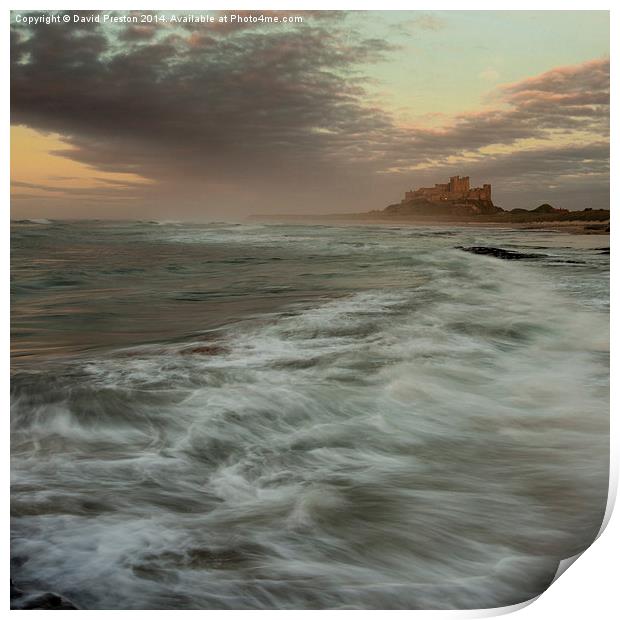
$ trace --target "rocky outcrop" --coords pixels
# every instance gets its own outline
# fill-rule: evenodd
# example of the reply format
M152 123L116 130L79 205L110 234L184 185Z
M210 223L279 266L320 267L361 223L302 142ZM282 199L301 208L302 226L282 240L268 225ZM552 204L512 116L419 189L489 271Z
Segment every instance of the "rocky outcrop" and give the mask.
M80 609L67 599L60 595L52 592L26 592L16 587L11 579L10 588L10 608L16 610L39 609L64 610L76 610Z
M499 248L484 246L473 246L467 247L461 246L457 246L457 249L461 249L464 251L476 254L492 256L500 259L507 260L534 259L543 258L547 255L531 253L525 253Z
M435 202L424 199L417 198L409 201L390 205L383 211L384 215L391 216L408 217L421 216L425 217L432 216L439 217L470 216L489 215L503 212L502 208L494 206L491 201L481 200L465 200L457 202Z

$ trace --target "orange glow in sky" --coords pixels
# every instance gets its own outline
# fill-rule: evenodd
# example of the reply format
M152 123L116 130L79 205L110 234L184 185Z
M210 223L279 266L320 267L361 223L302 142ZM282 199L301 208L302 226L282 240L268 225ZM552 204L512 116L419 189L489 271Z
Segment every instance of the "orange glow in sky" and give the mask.
M66 157L54 154L55 151L66 151L72 148L57 134L45 134L23 126L11 126L11 181L44 186L40 188L15 186L13 191L34 196L58 195L58 190L73 188L110 188L110 181L122 187L124 183L149 183L150 181L136 174L108 173L94 168Z

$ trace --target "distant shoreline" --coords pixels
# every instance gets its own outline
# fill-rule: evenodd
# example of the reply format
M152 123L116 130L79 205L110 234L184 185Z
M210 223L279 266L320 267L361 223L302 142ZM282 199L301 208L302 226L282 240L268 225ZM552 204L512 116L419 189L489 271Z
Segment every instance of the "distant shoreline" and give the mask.
M546 220L542 218L526 222L493 220L485 218L478 220L474 218L450 218L442 219L430 217L420 217L370 216L366 214L349 214L303 215L286 214L280 215L252 215L248 220L275 223L289 223L293 222L322 224L373 225L423 226L440 227L452 226L463 227L502 228L521 230L545 230L570 234L580 234L609 235L609 221L569 219L564 220L552 219Z

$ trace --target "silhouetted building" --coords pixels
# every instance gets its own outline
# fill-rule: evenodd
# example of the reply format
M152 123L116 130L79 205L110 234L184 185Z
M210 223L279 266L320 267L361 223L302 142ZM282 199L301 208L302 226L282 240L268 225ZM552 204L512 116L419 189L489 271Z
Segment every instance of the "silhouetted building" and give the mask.
M400 203L405 203L417 199L424 199L433 202L458 202L464 200L476 200L492 202L491 197L491 184L485 184L481 187L470 188L469 176L464 177L456 176L452 176L447 184L435 184L434 187L422 187L415 190L406 191L404 199Z

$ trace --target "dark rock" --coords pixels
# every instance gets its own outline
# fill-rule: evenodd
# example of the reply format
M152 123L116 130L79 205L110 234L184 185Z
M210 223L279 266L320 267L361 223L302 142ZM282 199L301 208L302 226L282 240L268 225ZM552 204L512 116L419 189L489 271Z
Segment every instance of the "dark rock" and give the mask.
M209 345L204 345L182 350L180 353L183 355L195 354L210 355L216 355L224 353L228 350L223 347L215 344Z
M461 246L457 246L457 249L461 249L464 251L476 254L492 256L500 259L509 260L536 259L545 257L547 255L540 254L525 253L499 248L484 246L473 246L467 247Z
M11 579L10 586L10 608L14 610L40 609L75 610L80 609L67 599L53 592L40 592L28 593L16 587Z
M60 595L51 592L41 593L27 593L15 588L11 583L10 604L10 609L15 610L42 609L65 609L69 610L78 609L75 605Z
M31 609L76 610L78 608L65 598L55 593L49 592L34 596L28 596L12 602L11 607L13 609Z

